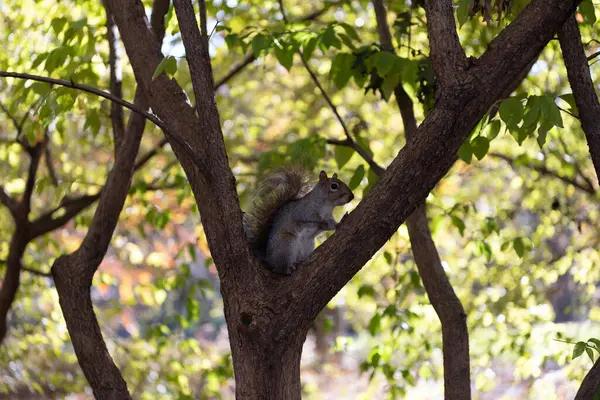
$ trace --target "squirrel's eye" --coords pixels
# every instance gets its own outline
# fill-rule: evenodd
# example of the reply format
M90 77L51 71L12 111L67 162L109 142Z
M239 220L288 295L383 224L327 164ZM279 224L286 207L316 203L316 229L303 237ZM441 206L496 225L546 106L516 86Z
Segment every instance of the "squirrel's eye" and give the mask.
M332 191L334 191L338 190L339 185L337 183L333 182L330 187Z

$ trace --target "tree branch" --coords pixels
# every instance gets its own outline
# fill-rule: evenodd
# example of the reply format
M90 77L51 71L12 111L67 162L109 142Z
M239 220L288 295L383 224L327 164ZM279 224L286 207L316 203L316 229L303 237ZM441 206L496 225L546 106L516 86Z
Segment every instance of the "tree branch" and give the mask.
M570 178L559 174L558 172L550 170L546 166L540 165L526 164L525 167L532 169L538 172L543 175L551 177L556 178L570 185L572 185L578 189L587 193L591 195L595 195L595 190L587 185L582 184L575 179ZM511 167L516 168L515 162L517 160L513 158L504 154L493 152L487 154L492 157L501 159L507 162Z
M79 363L96 397L102 399L131 399L127 386L118 368L114 363L108 351L92 306L90 289L93 277L107 250L124 204L135 168L135 161L139 148L145 125L145 117L133 113L130 119L121 145L116 152L116 161L107 179L106 184L101 193L99 203L87 233L78 250L69 255L59 257L51 269L59 296L59 301ZM142 90L138 86L134 101L148 109L147 100ZM155 33L155 39L162 41L162 36ZM140 166L150 158L146 158L142 163L137 162ZM159 8L165 12L169 9L164 7ZM164 20L164 14L156 19Z
M593 399L600 389L600 359L595 362L593 367L591 369L586 375L576 395L574 400L589 400Z
M43 277L52 277L52 274L49 272L45 272L35 269L28 267L23 266L21 269L21 270L29 273L35 275Z
M31 157L25 188L22 199L21 204L23 215L26 220L31 210L31 200L35 183L40 160L42 156L43 150L47 143L47 136L43 141L36 144L32 149L30 153L30 159Z
M1 203L9 209L9 211L13 217L13 219L17 220L19 215L19 205L17 201L13 198L5 191L4 187L0 185L0 203Z
M430 46L430 56L437 81L439 82L440 86L453 86L463 79L462 75L467 67L467 59L460 44L455 24L454 14L451 0L425 0L427 22L427 28Z
M31 222L31 228L29 232L29 239L30 241L42 235L58 229L66 224L73 218L96 201L100 197L101 191L98 194L81 196L74 199L69 199L54 209L43 214L35 220ZM64 212L57 217L53 217L53 214L64 208Z
M2 282L2 286L0 289L0 344L2 344L6 336L8 325L7 317L17 292L20 285L20 275L22 266L21 261L28 242L28 224L26 220L15 221L15 228L10 243L8 256L6 262L6 272Z
M90 289L93 277L107 250L128 192L133 172L135 159L144 129L145 118L133 115L122 143L118 151L115 164L108 176L106 184L100 195L99 203L87 233L80 246L74 253L59 257L52 266L52 272L59 297L60 304L79 363L93 391L96 398L109 398L130 399L126 384L118 369L107 350L91 301ZM139 103L141 94L135 98Z
M434 308L442 325L444 373L444 383L445 399L471 399L470 374L469 341L468 330L464 308L452 287L446 274L430 230L426 210L426 203L424 199L413 213L408 217L406 222L415 263L424 285L430 302ZM400 81L394 92L399 110L402 116L405 135L407 142L414 139L418 129L414 111L414 103L403 87ZM387 21L387 13L382 0L373 0L380 41L383 49L395 53L391 34Z
M194 152L190 145L178 135L174 133L159 119L138 106L128 102L102 90L72 82L23 73L0 71L0 77L9 77L21 79L27 79L59 85L79 90L100 96L123 106L138 114L142 115L149 120L162 129L163 133L172 141L177 143L180 147L181 151L186 153L187 157L201 170L203 169L203 164L202 160L194 156ZM185 93L180 93L185 97Z
M201 159L206 167L197 167L178 143L171 143L174 151L185 171L196 199L210 248L221 277L227 272L222 267L243 268L248 262L250 254L242 229L242 216L235 188L235 180L229 166L215 102L210 62L204 54L196 22L190 9L189 1L175 1L175 10L179 21L196 97L198 117L194 116L194 110L187 104L181 87L164 75L151 79L154 72L162 57L159 44L148 29L143 4L138 0L109 0L138 83L144 91L154 112L182 135L191 148L195 157Z
M50 147L50 140L48 137L47 142L45 147L44 145L44 157L47 170L52 183L54 187L58 186L58 178L52 160L51 152Z
M105 11L106 17L107 39L109 47L109 60L110 82L110 90L111 94L118 98L123 98L121 77L122 73L119 64L120 60L117 51L116 27L112 16L108 8L105 0L102 1ZM111 120L115 145L115 157L123 139L125 127L123 109L115 102L111 102Z
M586 136L592 161L596 172L598 184L600 184L600 103L596 94L594 84L591 77L589 68L581 40L579 30L575 16L571 16L566 22L559 33L559 40L570 84L572 89L581 123L582 128Z
M168 130L167 126L159 119L145 110L138 106L113 95L102 90L73 82L24 73L20 73L4 71L0 71L0 77L5 77L30 80L54 84L79 90L96 95L116 103L141 115L148 119L163 130Z
M8 109L9 108L5 107L0 101L0 108L13 123L14 126L17 131L17 136L20 135L20 130L21 132L20 125L20 124L15 117Z

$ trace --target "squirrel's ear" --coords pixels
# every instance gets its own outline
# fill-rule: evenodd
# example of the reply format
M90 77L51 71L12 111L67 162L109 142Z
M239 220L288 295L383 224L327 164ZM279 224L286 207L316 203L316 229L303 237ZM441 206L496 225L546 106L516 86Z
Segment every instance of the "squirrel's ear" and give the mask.
M337 173L335 173L332 175L332 179L337 179L338 175L337 177Z
M322 170L319 175L319 181L321 181L321 182L327 179L327 175L325 171L323 170Z

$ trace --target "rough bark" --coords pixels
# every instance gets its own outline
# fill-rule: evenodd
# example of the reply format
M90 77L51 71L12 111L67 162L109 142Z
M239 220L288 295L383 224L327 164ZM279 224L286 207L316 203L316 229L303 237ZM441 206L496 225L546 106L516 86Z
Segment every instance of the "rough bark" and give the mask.
M6 271L0 291L0 343L3 342L6 336L8 325L7 317L19 287L20 283L20 275L22 266L21 261L27 245L28 225L26 221L17 224L10 243L8 256L6 262Z
M299 398L299 349L286 361L295 363L281 368L289 377L265 380L261 362L271 366L270 373L278 373L276 361L285 357L282 352L303 340L312 321L323 307L373 255L423 201L429 192L454 163L459 146L496 99L514 83L515 78L539 53L576 7L579 1L535 0L492 42L484 55L476 62L465 62L459 43L451 43L451 73L438 93L436 105L415 135L399 153L381 179L352 213L348 215L336 233L322 245L296 273L288 277L275 276L252 259L242 234L241 217L233 177L229 168L216 112L197 118L179 86L164 75L150 79L161 58L160 45L149 31L143 7L138 0L110 0L110 5L139 85L147 96L153 111L175 132L183 138L200 162L195 164L179 143L171 144L187 175L198 205L211 252L219 273L233 358L238 398L270 398L265 393L288 399ZM431 34L456 38L456 31L447 31L453 26L449 0L430 14ZM212 110L213 92L205 83L213 80L209 70L200 64L191 66L191 74L208 74L203 77L192 77L196 97L206 96L208 107ZM183 11L178 14L188 55L195 58L199 34ZM434 69L438 78L448 67L441 64L446 47L443 39L438 38L432 49Z
M121 77L120 60L117 50L118 44L116 34L116 27L114 23L113 18L106 5L106 0L102 0L106 13L106 17L107 39L109 47L109 60L110 82L110 92L115 96L119 98L123 98ZM114 142L114 153L116 157L119 148L123 139L125 127L123 109L119 104L111 101L111 119Z
M30 224L28 218L31 208L31 201L37 173L43 150L48 141L44 140L32 147L27 144L23 145L30 157L30 162L25 187L21 201L17 202L8 197L7 204L13 213L13 209L10 206L14 207L13 219L15 227L9 248L9 252L6 264L7 268L0 290L0 344L4 342L8 328L8 315L17 293L20 285L20 275L22 266L21 261L30 240L29 236Z
M594 395L598 394L600 390L600 359L595 362L595 363L591 370L587 373L576 395L574 400L590 400L595 399Z
M579 29L575 17L571 16L566 22L559 33L559 39L562 52L567 71L568 78L571 86L577 107L582 127L586 137L591 157L596 173L599 186L600 184L600 105L591 76L587 60L581 40Z

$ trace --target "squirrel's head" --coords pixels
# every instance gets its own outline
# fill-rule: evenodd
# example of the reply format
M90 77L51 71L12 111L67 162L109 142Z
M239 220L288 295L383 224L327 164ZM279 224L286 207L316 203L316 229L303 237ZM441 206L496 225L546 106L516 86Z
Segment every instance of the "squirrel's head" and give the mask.
M341 206L353 200L354 196L350 189L345 183L338 179L336 172L329 179L325 171L321 171L319 175L319 181L318 185L323 193L326 193L329 200L335 206Z

